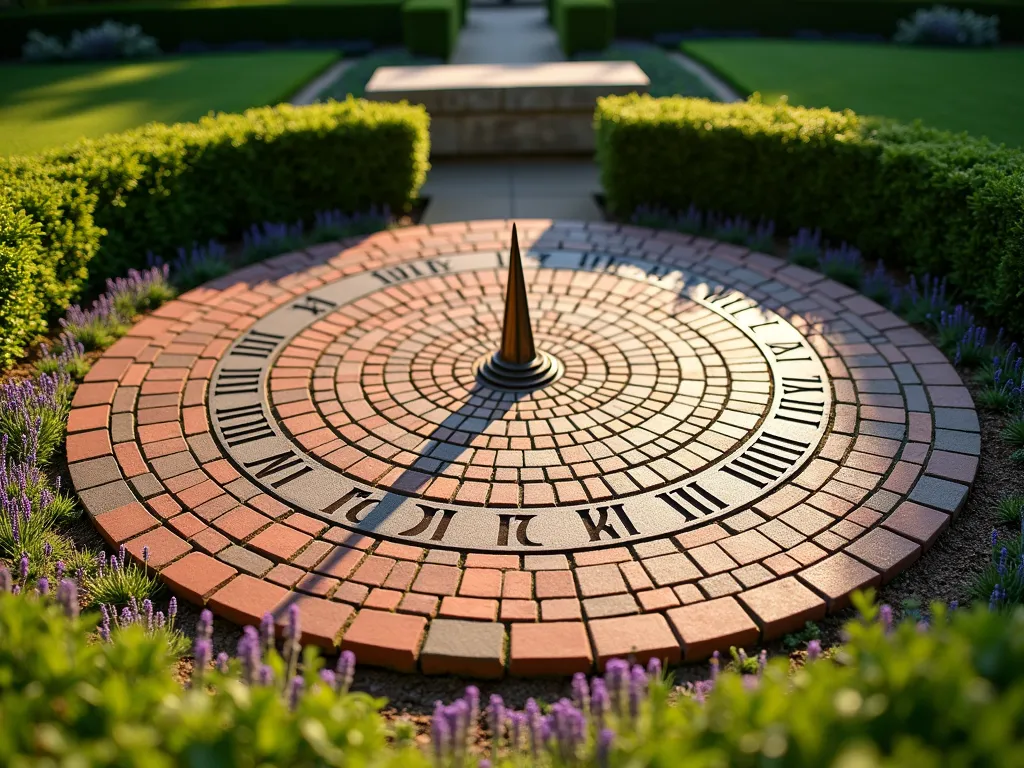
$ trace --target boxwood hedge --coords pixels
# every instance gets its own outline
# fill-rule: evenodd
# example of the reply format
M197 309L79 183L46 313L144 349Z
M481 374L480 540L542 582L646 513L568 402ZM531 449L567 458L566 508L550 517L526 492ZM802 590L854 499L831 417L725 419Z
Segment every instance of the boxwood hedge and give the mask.
M0 337L0 362L10 363L29 339L85 289L144 264L147 251L170 256L180 246L213 238L234 238L253 222L308 220L317 209L356 212L385 205L398 212L408 210L426 176L429 150L428 117L423 107L350 100L306 107L284 105L202 118L197 124L155 125L83 142L37 156L0 159L0 289Z
M821 227L829 237L854 243L866 254L884 259L888 266L948 275L961 296L1020 334L1024 329L1020 303L1024 296L1024 153L980 139L840 112L757 103L717 104L701 99L631 96L600 99L596 112L597 154L609 206L617 214L627 216L642 204L684 211L691 203L704 210L774 219L783 231L805 226Z

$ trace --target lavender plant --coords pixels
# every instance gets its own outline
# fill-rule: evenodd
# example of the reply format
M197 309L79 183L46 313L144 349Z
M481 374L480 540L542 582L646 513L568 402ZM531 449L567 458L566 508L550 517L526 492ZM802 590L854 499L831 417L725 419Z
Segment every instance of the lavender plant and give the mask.
M186 654L191 646L188 640L175 626L178 608L176 598L170 598L166 613L155 609L153 602L148 598L140 601L132 596L118 613L117 607L105 604L100 604L101 621L97 630L101 639L108 643L116 643L118 634L131 627L138 627L148 636L161 639L173 655L179 657Z
M175 297L175 291L169 281L169 264L154 265L143 271L130 269L127 277L107 280L107 294L111 297L115 309L121 317L131 318L143 312L152 310Z
M775 222L772 220L767 220L761 219L746 238L745 244L752 250L767 254L774 254L776 249L775 234Z
M694 235L702 235L705 231L705 215L692 203L686 211L671 212L663 208L646 205L638 206L631 217L631 223L640 226L672 230Z
M7 438L7 448L13 458L26 459L29 453L34 453L34 459L40 465L47 466L63 441L71 402L72 390L70 379L64 371L58 369L55 373L43 373L32 379L19 380L9 379L0 386L0 434Z
M821 229L811 230L807 228L800 228L795 236L790 237L788 253L789 260L795 264L808 268L816 268L824 253Z
M947 282L945 278L933 277L927 273L920 281L912 274L909 283L897 290L893 298L893 308L911 323L920 324L937 322L942 313L950 308L950 303L947 297Z
M939 312L937 331L940 348L949 355L953 353L956 346L967 331L976 327L974 315L963 304L958 304L950 311L943 310Z
M1024 449L1024 414L1017 414L1006 424L1001 433L1003 440L1010 444L1014 449Z
M879 260L873 270L864 273L861 280L860 291L866 296L882 306L891 307L893 303L893 298L896 291L896 282L886 269L883 261Z
M81 381L92 366L85 356L85 347L66 331L58 337L55 346L51 347L47 344L42 344L40 348L40 357L36 364L36 368L39 373L55 376L65 375L70 381Z
M78 305L72 306L60 321L61 326L66 334L82 345L86 351L102 349L110 345L129 330L131 317L126 317L119 312L111 295L102 293L87 310Z
M227 274L233 269L227 258L226 247L213 239L203 245L194 243L188 248L178 247L177 256L171 264L169 273L173 283L179 290L186 291ZM162 261L150 253L146 255L150 262L156 265L163 265Z
M855 289L859 289L863 278L863 261L860 251L846 243L842 243L838 248L827 248L819 261L819 269L827 276L836 281Z
M961 338L956 344L954 354L954 364L962 367L971 369L975 368L983 362L987 355L988 351L986 327L972 325L966 330Z
M33 561L41 566L32 569L36 573L43 573L54 558L67 554L68 547L61 538L54 536L53 529L57 521L71 518L77 514L77 508L73 499L61 492L59 478L52 490L46 475L42 473L35 454L34 436L27 437L17 458L9 450L9 438L4 434L0 439L0 559L23 562L28 569Z
M132 600L141 600L155 596L161 590L161 584L149 567L149 548L144 546L142 553L143 563L141 567L129 558L126 548L122 545L117 554L107 558L106 553L101 551L96 557L96 565L95 574L86 579L85 586L89 604L120 606L128 605Z
M1024 404L1024 361L1015 351L1002 358L994 358L990 382L976 397L977 402L983 409L1006 412L1013 410L1020 410Z
M977 577L972 586L971 596L978 601L987 601L991 610L1000 610L1024 603L1024 518L1021 518L1019 530L1005 543L997 530L992 530L991 545L991 556L989 564Z
M308 243L322 243L354 236L370 234L387 228L394 222L390 207L386 205L381 208L373 207L367 212L352 214L346 214L336 209L316 212L314 218L314 226L307 239Z
M302 221L298 221L293 224L289 224L281 222L265 222L260 225L254 224L243 234L243 257L247 263L252 263L284 253L288 251L301 249L306 243L305 234L305 228Z
M745 245L754 233L754 228L749 219L739 216L722 218L714 214L708 216L707 227L714 238L721 241L738 245Z

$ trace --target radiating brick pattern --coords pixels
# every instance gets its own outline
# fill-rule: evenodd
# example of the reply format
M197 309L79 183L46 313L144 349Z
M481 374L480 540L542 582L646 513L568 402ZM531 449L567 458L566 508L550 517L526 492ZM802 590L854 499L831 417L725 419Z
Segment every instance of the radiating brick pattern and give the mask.
M885 309L820 275L765 255L678 234L605 224L520 220L537 344L561 359L567 371L555 384L521 399L476 389L472 364L492 351L500 326L503 273L495 267L410 275L407 267L434 259L505 253L512 222L495 221L408 228L274 258L190 292L155 312L107 351L75 395L67 453L73 482L102 536L139 557L145 545L171 590L236 622L254 622L298 604L308 642L354 649L365 663L428 673L567 674L627 653L675 660L704 658L715 649L778 636L846 605L851 590L887 581L917 560L962 506L977 467L979 432L973 405L955 370L922 335ZM780 358L767 354L755 326L777 321L800 332L802 356L825 371L821 430L797 424L807 448L783 474L761 477L737 465L736 487L712 487L700 513L645 537L645 515L621 520L610 505L676 489L749 449L748 437L778 414ZM396 499L394 516L420 501L442 511L422 529L388 533L387 507L362 490L332 510L304 466L332 472L351 484ZM658 280L665 269L727 289L714 304L669 293ZM247 410L253 396L269 410L275 438L292 443L303 464L261 455L262 421ZM376 272L391 276L352 301L311 302L345 280ZM307 325L279 339L259 321L286 307L309 307ZM574 516L578 528L561 538L543 527L544 512ZM605 268L616 256L659 266L636 278ZM721 512L710 500L743 487L750 500ZM247 348L261 364L260 328L273 352L255 384ZM562 253L583 254L587 269L557 268ZM487 546L452 545L450 536L485 536ZM525 509L537 517L517 540L517 513ZM758 307L769 314L760 322L737 323ZM796 419L817 419L797 396ZM545 252L556 266L529 259ZM449 531L437 530L450 506ZM597 509L610 509L601 529Z

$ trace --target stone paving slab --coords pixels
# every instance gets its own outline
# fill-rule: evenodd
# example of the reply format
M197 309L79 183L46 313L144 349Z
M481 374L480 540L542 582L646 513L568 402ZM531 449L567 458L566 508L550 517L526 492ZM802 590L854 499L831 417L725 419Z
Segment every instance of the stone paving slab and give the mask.
M977 418L967 389L927 339L881 307L816 273L746 249L673 233L601 223L519 220L535 340L564 364L564 375L544 389L516 397L478 384L474 369L498 344L511 221L495 220L412 227L284 254L191 291L153 313L104 354L74 396L68 452L72 480L101 535L140 558L144 545L172 592L241 624L299 605L308 642L354 650L363 663L425 673L559 675L592 669L616 655L695 660L732 645L773 639L847 605L852 590L887 581L914 562L959 512L977 470Z

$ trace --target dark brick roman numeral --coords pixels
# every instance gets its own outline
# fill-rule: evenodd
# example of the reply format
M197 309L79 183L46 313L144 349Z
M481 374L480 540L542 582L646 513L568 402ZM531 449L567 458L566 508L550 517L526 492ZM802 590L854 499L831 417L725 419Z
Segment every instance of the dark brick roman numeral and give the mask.
M279 343L284 340L284 336L256 331L251 331L231 350L230 355L235 355L267 359Z
M737 478L758 488L764 488L768 482L778 479L784 472L793 467L804 451L809 447L808 443L774 435L766 432L738 458L721 469Z
M221 424L222 431L229 446L233 447L275 436L265 417L261 406L257 404L232 408L220 408L216 409L216 415Z
M678 512L688 521L696 520L727 508L727 504L695 482L691 482L685 486L665 492L656 496Z
M271 483L272 487L279 488L286 484L295 480L312 471L312 469L304 464L301 458L290 452L285 452L243 464L247 468L262 466L256 473L256 477L260 479L282 474L298 467L300 468L282 478L275 480Z
M214 395L253 394L258 393L258 385L260 369L224 368L219 374L215 384Z

